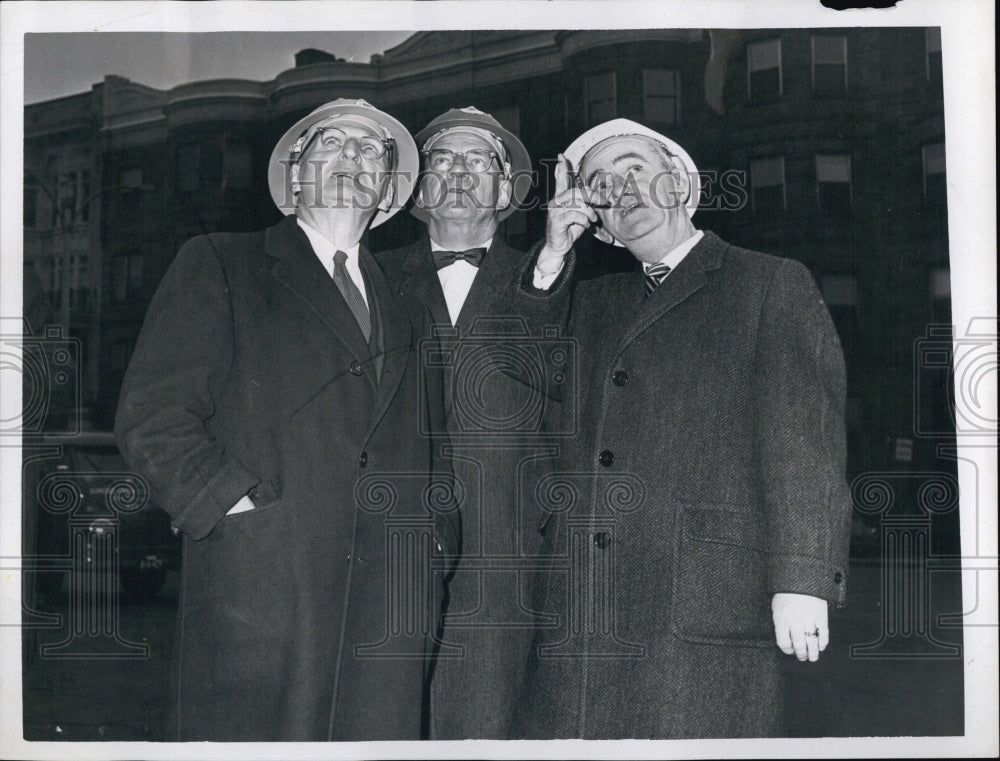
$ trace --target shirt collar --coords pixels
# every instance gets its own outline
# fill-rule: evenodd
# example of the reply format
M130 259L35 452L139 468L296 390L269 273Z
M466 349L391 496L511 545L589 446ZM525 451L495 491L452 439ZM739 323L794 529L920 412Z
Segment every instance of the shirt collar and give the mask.
M695 234L673 249L664 256L658 263L666 265L672 269L676 268L679 264L702 238L705 233L699 229ZM645 271L655 265L643 263L643 267Z
M467 246L468 249L475 248L484 248L488 251L492 245L493 237L492 237L480 245ZM431 248L432 251L454 250L453 249L449 249L439 244L430 238Z
M307 236L316 255L325 263L329 259L332 263L332 258L339 249L347 254L349 264L358 262L360 246L360 242L350 247L339 248L321 233L310 226L300 218L296 217L297 222Z

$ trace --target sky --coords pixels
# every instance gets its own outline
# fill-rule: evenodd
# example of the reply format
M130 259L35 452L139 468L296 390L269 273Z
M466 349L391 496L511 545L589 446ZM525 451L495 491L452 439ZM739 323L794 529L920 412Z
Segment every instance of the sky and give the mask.
M24 103L28 104L88 91L108 74L120 75L138 83L159 89L168 89L182 83L207 79L230 78L264 81L272 79L280 72L294 67L294 54L305 48L318 48L350 61L367 63L371 56L394 46L411 35L409 31L375 32L295 32L121 33L113 32L37 33L25 35Z

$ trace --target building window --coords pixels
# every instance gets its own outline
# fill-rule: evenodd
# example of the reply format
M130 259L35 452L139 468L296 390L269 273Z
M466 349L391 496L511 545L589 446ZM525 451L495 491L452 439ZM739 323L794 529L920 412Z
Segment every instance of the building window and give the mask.
M200 186L200 144L180 146L177 156L177 183L179 192L193 192L198 190Z
M615 118L617 112L616 105L616 76L614 71L586 76L584 83L585 94L586 116L588 126L593 126L602 122Z
M764 215L772 213L783 213L786 207L785 190L784 157L773 157L750 161L750 168L752 195L752 207L755 214Z
M748 98L751 103L760 103L774 100L782 96L781 39L749 44L747 48L748 68Z
M227 142L223 154L223 173L226 188L243 189L250 187L252 182L252 149L250 143L240 142Z
M855 275L839 274L823 274L820 279L820 289L824 300L838 333L844 352L846 361L850 364L852 359L858 357L861 343L861 332L858 308L858 284Z
M847 82L847 41L845 36L822 36L818 35L812 37L812 69L813 91L818 96L827 97L846 94Z
M943 80L943 71L941 43L941 29L937 27L925 29L926 69L927 80L931 85L941 87Z
M88 171L83 171L79 173L79 185L77 213L78 220L85 222L89 220L89 211L90 205L94 198L91 193L90 176Z
M77 172L62 172L57 175L54 184L56 191L55 202L53 208L53 217L52 221L53 227L65 229L69 229L77 220L81 198Z
M950 269L946 267L936 267L929 270L929 287L933 322L940 324L951 324L951 292Z
M851 176L851 160L849 155L831 155L817 154L815 158L817 183L817 197L820 210L830 212L846 212L850 210L852 199Z
M669 124L677 124L680 120L680 79L679 74L676 70L664 69L643 69L643 100L644 114L647 121Z
M946 200L945 147L943 143L939 143L924 146L922 154L924 199L927 206L945 206Z

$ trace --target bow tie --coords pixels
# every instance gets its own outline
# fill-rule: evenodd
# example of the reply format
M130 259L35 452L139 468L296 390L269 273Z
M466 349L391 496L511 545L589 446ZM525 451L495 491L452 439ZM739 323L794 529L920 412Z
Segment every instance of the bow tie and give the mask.
M486 248L481 247L479 248L473 248L462 251L436 250L431 252L435 267L439 270L452 264L460 260L465 260L471 265L478 268L487 251Z

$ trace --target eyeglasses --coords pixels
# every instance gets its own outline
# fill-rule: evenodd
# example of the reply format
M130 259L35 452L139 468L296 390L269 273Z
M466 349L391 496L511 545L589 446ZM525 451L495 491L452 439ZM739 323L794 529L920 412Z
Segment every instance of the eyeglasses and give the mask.
M359 145L359 151L364 158L371 159L376 159L380 158L390 151L393 143L392 139L384 139L371 136L355 137ZM320 145L333 150L341 150L352 137L340 129L332 127L318 128L315 133L313 139L319 138Z
M445 149L432 149L422 151L429 169L442 172L450 170L455 161L456 157L461 157L464 165L474 173L484 173L489 170L494 160L498 158L498 153L491 151L476 149L463 152L456 152Z

